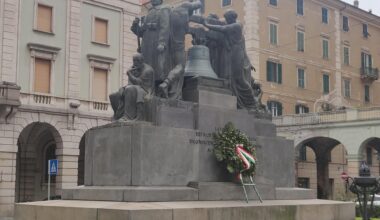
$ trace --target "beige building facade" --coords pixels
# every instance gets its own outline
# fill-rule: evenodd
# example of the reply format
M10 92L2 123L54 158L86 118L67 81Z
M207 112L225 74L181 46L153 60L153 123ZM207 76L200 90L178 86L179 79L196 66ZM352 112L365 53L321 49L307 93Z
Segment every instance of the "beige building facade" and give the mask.
M133 55L136 51L137 45L136 39L129 29L134 18L140 15L141 5L140 0L26 0L0 0L0 149L0 219L12 218L14 202L43 200L47 198L47 160L52 159L59 159L58 175L52 178L52 195L58 199L62 188L83 184L84 134L89 128L109 123L113 113L108 101L108 95L127 83L126 70L130 67Z

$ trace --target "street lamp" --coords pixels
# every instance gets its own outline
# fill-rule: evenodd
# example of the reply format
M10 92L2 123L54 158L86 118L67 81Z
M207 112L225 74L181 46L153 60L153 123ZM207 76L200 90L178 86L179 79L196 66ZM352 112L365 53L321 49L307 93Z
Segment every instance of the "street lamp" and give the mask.
M342 179L344 179L351 192L357 195L358 200L359 204L359 208L362 215L362 220L370 220L371 215L373 211L373 203L375 196L375 194L380 192L380 180L370 175L370 169L364 160L361 164L359 171L359 177L351 177L344 173L342 173ZM370 206L368 206L368 202L369 198L371 201Z

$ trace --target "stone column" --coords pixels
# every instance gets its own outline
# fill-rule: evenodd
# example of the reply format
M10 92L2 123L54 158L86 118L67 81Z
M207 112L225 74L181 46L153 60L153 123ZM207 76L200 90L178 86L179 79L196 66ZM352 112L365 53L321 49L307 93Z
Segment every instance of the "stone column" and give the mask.
M348 175L351 176L359 176L359 170L361 162L363 159L362 155L354 154L348 154L347 157L347 167Z
M307 144L313 149L316 157L317 171L317 184L318 198L321 199L330 199L331 195L330 196L331 189L329 181L329 160L331 152L332 149L340 143L336 141L337 140L326 138L317 138Z
M244 0L244 23L245 30L244 30L246 45L247 53L253 66L256 68L256 72L253 72L253 75L256 80L260 80L260 52L259 54L260 49L260 45L259 24L259 7L258 0ZM242 19L243 21L243 18L239 18Z
M0 20L3 22L0 22L0 77L0 81L16 82L17 62L17 48L19 16L19 0L0 0Z
M63 142L63 148L58 148L56 151L56 155L59 162L59 166L58 175L56 179L56 195L61 195L62 189L77 186L78 172L79 144L80 140L76 142L75 140L70 142L66 141ZM61 137L64 139L71 139L71 137Z
M0 220L3 217L9 217L13 216L13 212L15 199L15 192L16 172L16 168L17 146L18 132L15 132L13 123L9 124L0 124L0 134L1 132L0 141Z
M335 57L336 63L335 84L334 88L337 95L336 96L333 104L337 106L343 106L342 83L342 77L341 52L341 37L340 14L339 10L335 10L334 12L335 18Z

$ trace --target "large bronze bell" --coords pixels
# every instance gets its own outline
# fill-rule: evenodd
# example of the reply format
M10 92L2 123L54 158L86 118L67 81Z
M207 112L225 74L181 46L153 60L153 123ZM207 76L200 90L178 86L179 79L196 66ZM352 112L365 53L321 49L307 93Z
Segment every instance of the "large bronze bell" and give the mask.
M206 77L218 79L218 77L214 71L211 66L210 59L210 55L208 47L201 45L194 45L193 47L189 49L188 54L188 58L186 64L184 77L185 76L186 78L202 76L200 77Z

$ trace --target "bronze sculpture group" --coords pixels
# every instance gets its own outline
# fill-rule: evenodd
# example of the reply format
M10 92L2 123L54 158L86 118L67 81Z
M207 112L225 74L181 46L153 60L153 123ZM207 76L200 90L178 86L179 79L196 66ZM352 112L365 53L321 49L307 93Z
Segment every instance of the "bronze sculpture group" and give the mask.
M115 113L114 120L142 120L143 104L153 96L174 100L182 98L182 89L184 82L184 77L186 60L185 49L185 34L193 34L193 44L203 44L209 48L211 65L219 78L228 80L233 94L237 97L237 108L244 109L258 113L267 111L261 103L262 92L260 85L255 82L251 75L253 68L247 55L246 51L242 25L237 20L238 15L234 10L228 10L224 15L226 21L222 21L215 15L211 15L206 18L200 16L192 15L194 11L202 7L202 3L198 0L189 0L174 8L163 6L163 0L150 0L152 7L146 16L141 19L135 19L130 30L139 38L139 46L138 51L142 54L134 56L132 68L127 72L129 79L128 85L122 88L117 92L110 95L111 105ZM203 25L208 31L203 28L189 28L190 21Z

